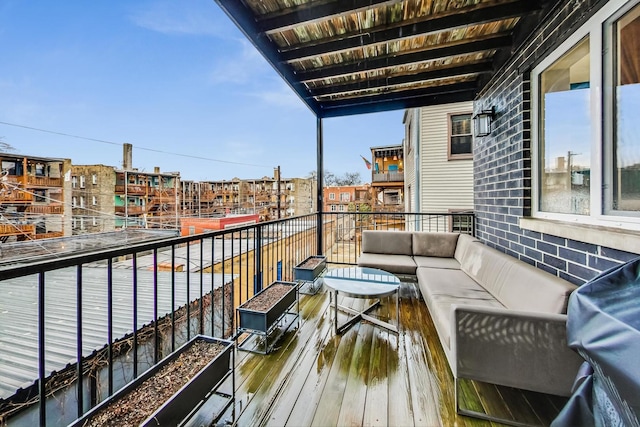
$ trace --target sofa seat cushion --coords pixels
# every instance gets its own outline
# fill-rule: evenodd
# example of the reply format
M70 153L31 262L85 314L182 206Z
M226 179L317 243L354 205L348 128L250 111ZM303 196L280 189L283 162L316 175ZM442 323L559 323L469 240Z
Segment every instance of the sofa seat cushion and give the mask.
M460 270L460 263L454 258L427 257L417 256L413 256L414 260L418 268L422 267L435 268Z
M450 349L451 321L451 305L470 305L488 307L504 307L500 302L481 286L460 270L446 269L418 268L416 274L420 290L434 322L441 342L448 354Z
M370 267L379 269L396 274L402 274L415 275L417 266L412 257L408 255L396 255L373 253L364 253L358 258L357 265L360 267Z

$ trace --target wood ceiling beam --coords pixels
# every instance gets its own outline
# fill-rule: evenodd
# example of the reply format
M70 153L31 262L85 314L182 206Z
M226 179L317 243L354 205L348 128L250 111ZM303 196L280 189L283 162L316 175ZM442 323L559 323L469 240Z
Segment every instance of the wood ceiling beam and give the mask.
M309 90L311 96L320 96L357 91L389 86L393 86L410 83L473 74L479 74L494 72L491 60L477 63L451 67L443 67L422 72L388 77L383 77L350 83L327 86Z
M295 8L282 13L276 13L257 17L257 24L261 31L267 34L277 32L284 31L300 25L304 25L332 18L338 16L355 12L359 10L376 7L392 5L400 2L403 0L338 0L330 2L316 5L311 3L312 6Z
M378 94L363 96L352 97L333 101L324 101L320 102L322 111L327 109L347 106L355 104L364 104L371 103L388 102L406 99L450 93L477 90L477 85L476 81L457 83L417 89L385 92Z
M499 49L511 46L511 38L508 34L500 36L472 41L466 41L453 45L435 48L417 52L400 55L389 55L361 61L349 64L295 72L298 79L303 82L347 75L357 73L361 73L378 69L398 66L457 56L495 49Z
M280 59L284 61L298 61L313 57L396 40L404 39L421 35L490 22L522 16L534 12L540 8L539 1L527 0L516 0L511 2L469 10L424 20L392 28L386 26L379 29L374 29L362 34L343 36L337 40L321 41L281 50Z
M476 89L461 91L446 93L439 93L419 95L409 98L382 99L366 103L357 101L350 105L345 104L339 105L323 104L321 108L320 117L325 118L380 112L435 105L449 104L458 102L473 101L477 93Z

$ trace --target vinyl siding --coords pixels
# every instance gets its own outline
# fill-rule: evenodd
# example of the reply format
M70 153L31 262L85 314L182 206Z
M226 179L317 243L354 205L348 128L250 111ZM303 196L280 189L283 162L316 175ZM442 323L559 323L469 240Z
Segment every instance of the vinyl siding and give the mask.
M473 159L457 160L448 160L448 147L448 114L472 113L473 109L473 102L451 104L420 108L420 166L421 212L430 213L448 212L452 210L473 210L474 206L473 183Z
M405 125L405 136L403 145L404 159L404 179L405 187L404 191L405 197L405 212L414 212L418 210L416 204L416 176L415 159L417 148L417 141L415 141L415 127L417 123L415 123L415 109L408 110ZM414 138L412 150L409 152L410 142L410 138ZM409 193L409 187L411 190Z

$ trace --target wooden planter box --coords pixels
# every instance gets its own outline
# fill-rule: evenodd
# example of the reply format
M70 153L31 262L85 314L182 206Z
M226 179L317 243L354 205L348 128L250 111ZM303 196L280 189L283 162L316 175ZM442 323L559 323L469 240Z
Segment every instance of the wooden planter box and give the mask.
M304 281L313 282L320 274L324 270L326 266L326 256L310 256L293 268L295 281ZM317 265L311 268L303 266L310 260L318 260Z
M263 336L265 339L265 351L249 350L264 354L268 353L274 345L268 345L269 337L275 329L281 319L290 313L290 309L298 300L297 283L291 282L276 281L255 295L243 304L237 308L239 319L239 331L246 332ZM262 295L266 295L273 290L276 284L283 285L291 288L265 311L260 311L247 308L250 302ZM286 325L285 332L298 316L298 312L294 312L294 320ZM239 345L238 349L246 349ZM276 336L273 341L277 340Z
M215 357L183 386L167 400L152 414L139 425L144 426L177 425L187 417L192 410L201 403L212 389L217 388L220 384L229 374L233 374L233 367L230 362L234 346L232 341L223 340L206 336L198 335L186 343L173 353L156 365L149 369L139 377L126 385L110 397L93 408L69 426L76 427L84 426L89 420L112 403L123 397L138 387L145 381L154 375L161 369L176 360L180 354L186 351L197 341L222 344L226 348ZM230 400L226 406L232 403L234 396L227 396Z

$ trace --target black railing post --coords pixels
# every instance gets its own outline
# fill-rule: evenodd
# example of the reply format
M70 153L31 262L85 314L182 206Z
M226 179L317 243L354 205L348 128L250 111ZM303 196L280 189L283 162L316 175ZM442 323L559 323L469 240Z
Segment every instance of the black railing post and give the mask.
M203 275L204 255L203 249L204 243L203 239L199 239L200 249L200 255L199 278L200 283L199 294L199 333L204 335L204 310L203 306L204 298L203 279L204 279ZM213 274L213 270L211 273Z
M324 253L323 244L323 184L324 186L323 179L324 172L323 161L323 125L322 118L318 117L317 120L317 194L316 198L317 202L317 255L321 255Z
M38 278L38 342L39 380L38 379L39 399L39 418L41 426L46 426L46 402L45 357L46 353L45 348L45 271L40 271Z
M255 242L254 246L255 262L254 287L254 295L262 290L262 273L261 269L262 261L262 226L258 224L255 231Z
M175 303L175 245L171 245L171 307L171 352L173 353L175 350Z
M158 273L157 256L158 252L156 247L153 250L153 308L154 330L154 364L157 364L159 360L159 348L160 342L159 337L158 320Z
M211 310L211 336L215 336L215 276L215 242L216 238L214 235L211 240L211 247L212 251L211 260L212 269L211 280L211 306L210 304Z
M225 332L226 332L225 323L226 318L225 317L225 287L226 283L225 274L225 236L223 233L222 244L222 266L221 270L222 276L222 284L221 291L222 289L221 304L221 317L222 321L221 332L221 337L224 338L226 337Z
M108 259L107 284L107 336L108 346L107 350L108 354L108 394L110 397L113 393L113 260L110 256Z
M76 318L77 325L76 326L77 334L76 341L76 347L77 351L76 355L77 361L76 367L77 385L77 417L79 418L84 414L83 395L83 353L82 348L83 344L82 337L82 265L78 265L77 268L76 291L76 305L77 309Z
M133 319L133 375L134 379L138 377L138 307L138 288L137 265L137 253L134 253L132 258L133 278L133 287L132 291L133 307L133 311L132 315Z
M190 339L190 330L191 330L190 326L191 322L190 303L190 242L186 242L186 295L187 293L186 302L186 323L187 341L191 340Z

